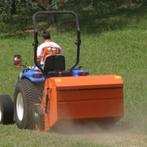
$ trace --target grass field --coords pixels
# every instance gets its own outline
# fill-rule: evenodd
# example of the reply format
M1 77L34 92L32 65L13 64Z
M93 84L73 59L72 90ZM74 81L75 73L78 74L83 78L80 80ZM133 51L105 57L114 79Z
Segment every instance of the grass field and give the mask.
M74 126L69 133L65 133L67 128L65 126L65 132L52 131L48 133L42 133L37 131L19 130L15 125L5 126L0 125L0 147L38 147L42 146L47 147L49 146L54 147L58 146L77 147L110 147L119 146L130 147L134 146L139 147L146 147L147 145L147 96L147 23L145 15L140 22L127 24L124 28L118 29L112 31L102 32L99 34L82 34L81 57L80 63L84 69L88 69L91 74L118 74L123 77L125 84L124 90L125 108L125 114L123 119L117 124L115 128L108 130L101 130L96 124L87 126L87 128L82 126ZM13 98L13 94L18 75L21 70L14 67L13 64L13 55L18 53L22 55L23 59L23 63L29 65L33 64L33 48L31 45L33 40L30 35L23 37L2 37L0 40L0 84L1 82L0 91L1 94L10 94ZM75 59L75 47L74 43L75 39L74 34L66 33L67 34L54 35L53 38L57 42L63 47L63 52L66 57L67 67L68 69Z

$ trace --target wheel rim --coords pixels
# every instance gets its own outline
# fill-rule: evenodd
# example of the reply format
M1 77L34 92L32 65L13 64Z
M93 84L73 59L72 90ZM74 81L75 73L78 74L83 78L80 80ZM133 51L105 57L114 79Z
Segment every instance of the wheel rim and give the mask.
M0 124L2 121L2 109L0 105Z
M23 98L21 93L18 93L16 103L16 112L19 120L22 121L22 120L24 116L24 107Z

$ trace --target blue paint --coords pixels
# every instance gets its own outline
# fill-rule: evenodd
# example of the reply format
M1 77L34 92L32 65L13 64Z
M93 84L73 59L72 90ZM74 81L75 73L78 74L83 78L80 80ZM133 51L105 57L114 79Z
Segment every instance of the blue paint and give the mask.
M21 72L23 73L20 73L19 79L29 79L30 81L35 83L42 82L46 79L45 78L41 71L38 69L33 68L35 69L27 68L26 68ZM42 75L38 78L34 77L35 74L39 74Z

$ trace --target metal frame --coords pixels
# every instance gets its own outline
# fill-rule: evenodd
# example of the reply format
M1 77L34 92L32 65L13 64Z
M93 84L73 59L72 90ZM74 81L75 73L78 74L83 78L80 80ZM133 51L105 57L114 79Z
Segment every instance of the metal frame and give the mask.
M39 11L34 14L33 17L34 33L34 62L37 67L43 72L43 70L39 65L37 62L37 57L36 59L37 55L38 39L38 34L37 23L36 19L38 15L39 16L41 14L70 14L74 16L75 18L76 24L77 38L76 42L77 48L77 53L76 62L71 68L71 70L75 68L79 63L80 55L80 46L81 42L80 35L80 30L79 21L78 17L76 13L72 11L58 10L51 10L47 11Z

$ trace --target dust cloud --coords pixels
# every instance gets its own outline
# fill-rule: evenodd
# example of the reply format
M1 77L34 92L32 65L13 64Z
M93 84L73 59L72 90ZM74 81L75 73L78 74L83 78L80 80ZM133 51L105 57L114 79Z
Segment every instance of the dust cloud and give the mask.
M86 142L90 142L96 144L109 145L115 147L147 147L147 117L144 117L146 116L139 114L135 114L137 115L131 115L130 117L126 116L129 118L124 118L116 123L117 124L111 125L102 126L97 122L91 122L87 121L81 122L76 122L72 121L62 122L58 123L53 129L55 133L64 135L65 137L74 139L79 140L83 140Z

